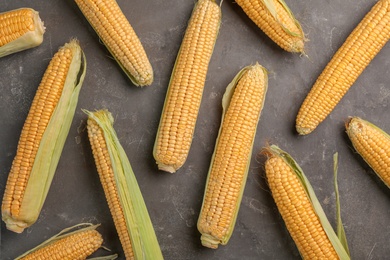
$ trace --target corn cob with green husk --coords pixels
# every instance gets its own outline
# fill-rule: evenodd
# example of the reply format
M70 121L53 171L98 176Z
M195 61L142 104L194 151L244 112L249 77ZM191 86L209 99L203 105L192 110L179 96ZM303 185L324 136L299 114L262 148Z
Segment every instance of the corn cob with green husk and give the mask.
M0 13L0 57L31 48L35 47L41 44L43 40L43 35L45 31L45 28L39 16L38 12L30 8L21 8L6 12Z
M296 120L296 128L298 133L302 135L311 133L332 111L373 58L375 57L390 38L390 0L379 0L352 32L325 68L306 97L298 113Z
M304 53L304 48L305 36L300 24L295 18L293 14L288 7L284 0L236 0L236 3L241 6L241 7L251 20L267 35L277 44L286 51Z
M341 221L338 190L337 183L337 154L334 158L335 162L335 188L336 192L338 225L337 228L337 236L330 224L318 200L311 185L301 169L294 159L288 153L273 145L264 149L264 153L268 156L265 166L266 175L271 192L276 204L290 234L296 244L303 259L350 259L348 247L344 229Z
M58 234L45 241L41 244L18 257L14 260L32 260L36 259L45 260L61 260L65 259L80 260L86 259L90 255L100 248L103 242L103 239L101 235L96 229L99 225L94 225L86 223L87 224L81 224L65 229ZM111 256L100 257L95 259L105 260L116 259L117 255L109 255ZM86 226L79 229L76 229L81 226Z
M215 2L215 0L199 0L195 6L182 42L171 77L162 113L154 147L153 154L159 169L172 173L179 169L185 162L189 152L193 137L196 122L201 101L209 63L217 37L221 20L221 9Z
M153 81L153 70L143 47L138 37L132 27L115 0L74 0L88 21L125 73L136 86L144 86L151 85Z
M376 126L369 122L357 117L352 117L346 125L347 133L353 145L356 150L370 166L374 171L390 189L390 136L385 132Z
M80 89L85 76L86 64L84 55L77 41L73 40L59 49L50 62L44 74L33 101L21 133L16 154L8 178L2 202L2 218L10 230L20 233L27 227L33 224L37 219L46 197L60 157L76 108Z
M152 259L157 260L163 258L152 224L134 173L129 162L125 152L120 143L113 127L113 119L111 114L106 110L100 110L96 112L85 111L89 117L87 125L89 137L98 172L115 225L124 251L127 259Z
M258 123L264 102L268 84L266 70L258 64L255 65L246 67L240 71L227 88L223 98L223 113L221 125L218 136L209 171L201 210L197 225L200 233L202 234L201 239L203 246L216 249L219 244L225 245L232 235L242 196L245 185L252 153L252 149Z

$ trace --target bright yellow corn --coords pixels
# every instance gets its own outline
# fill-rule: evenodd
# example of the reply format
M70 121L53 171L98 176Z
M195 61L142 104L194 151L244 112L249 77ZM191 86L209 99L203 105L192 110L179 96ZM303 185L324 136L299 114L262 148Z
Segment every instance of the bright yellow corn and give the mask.
M207 73L209 61L210 61L220 25L221 17L221 10L214 0L199 0L195 6L179 51L171 77L156 139L153 154L159 169L172 173L179 169L184 163L188 155L192 140L201 100Z
M208 175L202 206L197 226L200 233L202 234L201 239L203 246L216 249L219 244L225 245L228 241L233 231L241 200L246 181L257 125L263 105L267 88L267 75L265 69L258 64L245 68L238 74L228 88L224 96L224 112L220 130L217 141Z
M293 169L291 165L286 162L287 159L269 148L264 150L268 157L265 166L266 174L269 186L276 204L290 234L296 244L303 259L339 259L338 255L335 250L324 229L317 214L314 209L306 191L296 173L296 169Z
M20 8L8 12L0 13L0 57L31 48L35 47L41 44L43 40L43 36L45 29L37 11L30 8Z
M294 17L292 13L284 1L285 0L236 0L236 3L241 6L241 7L251 20L267 35L277 44L286 51L304 53L304 45L305 39L303 31L298 21Z
M124 211L121 205L117 187L115 183L115 178L108 149L103 132L97 122L90 117L87 122L88 126L88 134L100 179L115 226L124 252L127 259L134 259L134 255L131 243L130 235L127 228L126 220L124 216Z
M37 250L30 253L23 257L17 259L24 260L34 260L38 259L43 260L65 260L63 259L81 260L85 259L94 252L100 248L103 242L103 238L99 232L93 229L91 229L76 233L55 241Z
M346 125L347 133L353 145L356 150L390 189L390 136L382 130L376 126L358 117L350 118L350 121Z
M93 113L85 110L89 117L87 124L88 134L96 164L98 172L106 197L126 258L127 259L153 259L158 260L163 259L159 245L145 204L134 174L125 152L120 144L112 125L113 121L112 115L106 110L100 110Z
M138 37L115 0L74 0L84 15L123 70L133 83L137 86L144 86L151 85L153 81L153 70L142 45Z
M36 221L46 196L60 156L74 113L79 93L85 72L85 67L80 46L75 39L66 44L55 54L46 71L38 88L20 136L18 147L8 178L2 204L2 217L11 231L21 232ZM80 78L79 71L83 71Z
M382 48L390 38L390 0L379 0L353 31L328 64L315 83L302 105L297 116L296 123L296 128L299 134L303 135L311 133L332 111L355 81L366 67Z

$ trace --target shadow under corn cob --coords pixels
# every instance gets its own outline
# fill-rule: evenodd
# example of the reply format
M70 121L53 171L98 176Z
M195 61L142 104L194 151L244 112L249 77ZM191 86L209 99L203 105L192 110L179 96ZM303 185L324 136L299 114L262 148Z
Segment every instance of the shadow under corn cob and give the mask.
M45 28L39 16L38 12L30 8L21 8L1 13L0 14L0 57L31 48L35 47L39 45L43 42L43 35L45 31Z
M185 162L189 152L193 137L196 122L200 106L207 73L209 64L217 37L221 20L221 10L214 0L199 0L195 6L183 39L173 70L169 84L155 142L154 147L153 154L159 169L172 173L177 171Z
M200 233L202 234L201 239L202 245L211 248L216 249L219 244L225 245L232 235L239 209L247 177L257 126L263 106L268 85L267 74L265 69L261 65L257 64L255 65L246 67L240 71L227 88L223 98L223 113L221 125L217 139L208 174L203 200L203 202L197 226Z
M256 25L277 44L283 49L289 52L295 52L304 53L304 43L306 40L301 26L288 7L284 0L236 0L236 2Z
M153 70L142 45L138 37L115 0L74 0L88 21L115 59L134 85L139 86L144 86L151 85L153 81Z
M21 133L16 154L8 177L2 204L2 218L6 224L8 229L20 233L36 221L46 198L53 177L77 106L78 96L85 76L86 64L85 58L77 40L72 40L59 49L50 62L44 74L32 103Z
M296 119L296 129L299 134L303 135L311 133L332 111L373 58L375 57L390 38L390 0L379 0L357 26L348 37L344 43L332 58L318 78L302 104Z
M113 127L113 119L111 114L106 110L101 110L94 112L84 111L88 116L87 126L88 130L88 135L91 145L93 154L100 179L108 204L117 232L125 254L126 259L149 259L158 260L163 258L150 218L134 173Z
M346 127L346 131L355 149L389 188L390 188L390 136L385 132L381 129L369 122L357 117L353 117L347 122Z

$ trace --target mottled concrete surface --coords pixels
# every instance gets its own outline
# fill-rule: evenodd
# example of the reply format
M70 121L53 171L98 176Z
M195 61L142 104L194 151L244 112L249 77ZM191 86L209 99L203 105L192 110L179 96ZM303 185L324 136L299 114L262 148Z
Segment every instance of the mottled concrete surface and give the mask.
M12 259L68 226L83 222L102 223L99 228L105 239L104 245L124 258L96 171L86 131L86 116L80 109L108 109L114 114L117 133L133 167L150 213L165 259L300 259L299 254L277 210L266 183L263 166L265 158L257 154L266 143L274 143L291 153L307 174L332 224L335 224L335 194L333 189L332 154L339 152L339 184L342 207L342 215L353 259L387 259L390 252L390 192L352 148L343 126L349 116L360 116L390 132L389 100L390 46L386 45L368 67L329 117L310 135L300 138L295 131L295 118L300 105L321 71L351 31L376 1L372 0L295 1L286 0L302 25L310 41L305 45L308 58L284 52L262 33L232 0L225 0L222 6L222 25L210 65L192 147L186 164L174 175L158 171L152 155L154 141L171 71L192 9L195 1L169 0L118 0L144 46L155 71L155 80L152 86L140 89L132 85L106 50L73 1L53 0L49 1L3 0L0 4L0 12L26 6L38 10L47 28L43 44L36 48L5 57L0 60L0 193L3 194L8 173L15 153L20 132L41 77L55 51L71 38L78 38L89 62L87 72L74 119L49 193L38 221L22 234L14 234L1 225L1 259ZM258 61L269 70L269 89L256 136L248 178L234 232L228 244L215 251L201 247L196 224L202 200L206 177L221 117L221 100L226 86L241 68Z

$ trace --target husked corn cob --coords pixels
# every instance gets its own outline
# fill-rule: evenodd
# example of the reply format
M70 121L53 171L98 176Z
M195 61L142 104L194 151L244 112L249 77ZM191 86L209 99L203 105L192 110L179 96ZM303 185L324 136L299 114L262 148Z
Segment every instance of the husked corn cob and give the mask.
M65 235L58 235L46 241L42 244L21 256L15 259L20 260L33 260L37 259L44 260L65 260L63 259L81 260L85 259L94 252L100 248L103 242L103 238L99 232L94 229L98 226L96 225L81 229ZM111 258L105 258L108 259L114 259L111 255Z
M305 37L301 26L288 7L284 0L236 0L236 3L241 6L241 7L251 20L267 35L277 44L286 51L304 53L304 47Z
M21 133L16 154L8 178L2 202L2 218L6 223L8 229L19 233L36 221L47 194L67 135L73 118L78 96L85 74L85 65L81 48L76 40L72 40L59 49L50 62L40 83Z
M271 192L280 213L303 259L349 259L349 253L338 239L327 219L310 184L297 164L287 153L274 146L272 146L264 149L264 153L268 156L265 166L266 175Z
M115 130L113 128L113 119L110 113L106 110L100 110L93 113L85 110L89 117L87 124L88 134L96 164L98 172L116 228L119 237L126 257L126 259L162 259L161 251L145 204L143 200L142 195L127 157L116 136Z
M317 80L301 106L296 121L296 128L299 134L303 135L311 133L331 112L370 62L382 48L390 38L390 0L379 0L370 11L352 32L325 68Z
M383 181L390 188L390 136L382 130L376 126L369 122L357 117L353 117L346 125L347 133L353 145L356 150L370 166L375 172Z
M224 113L217 141L208 175L202 206L197 226L200 233L202 234L201 239L203 246L216 249L219 244L225 245L228 241L233 231L241 200L246 181L257 125L264 102L267 89L267 74L264 68L258 64L255 65L247 67L240 71L233 81L228 87L224 96Z
M179 51L171 77L161 117L154 148L153 154L159 169L172 173L179 169L184 163L188 155L192 140L200 105L207 73L208 67L219 30L221 18L221 10L214 0L199 0L195 6Z
M43 35L45 31L45 28L39 16L38 12L30 8L21 8L6 12L0 13L0 57L31 48L35 47L41 44L43 40Z
M153 81L153 70L143 47L138 37L117 3L116 0L74 0L90 24L96 32L120 66L133 83L137 86L144 86L151 85Z

